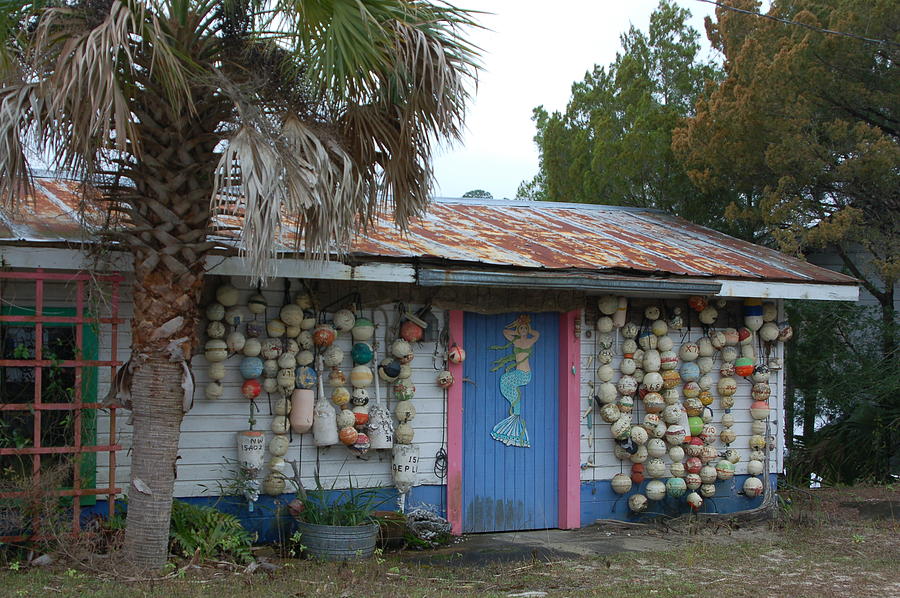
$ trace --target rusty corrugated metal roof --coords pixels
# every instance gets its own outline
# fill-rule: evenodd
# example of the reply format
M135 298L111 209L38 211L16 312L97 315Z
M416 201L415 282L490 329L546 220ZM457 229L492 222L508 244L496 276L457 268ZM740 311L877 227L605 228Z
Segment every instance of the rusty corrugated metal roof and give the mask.
M491 201L436 199L424 217L414 220L406 234L400 234L388 218L379 218L352 244L351 255L370 258L431 259L470 264L537 269L595 271L623 271L680 276L840 284L856 284L855 279L778 252L728 236L656 210L597 205L495 200ZM85 222L78 213L78 184L71 181L43 179L37 180L37 197L18 214L0 216L0 241L41 242L84 240L97 223ZM296 245L290 232L285 232L281 245L287 249ZM231 224L224 216L219 224Z

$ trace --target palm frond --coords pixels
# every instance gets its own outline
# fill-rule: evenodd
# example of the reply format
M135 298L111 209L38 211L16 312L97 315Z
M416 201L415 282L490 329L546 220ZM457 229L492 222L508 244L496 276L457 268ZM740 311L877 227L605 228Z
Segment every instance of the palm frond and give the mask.
M0 201L7 210L13 208L19 199L29 195L31 185L30 174L24 140L29 130L42 131L46 129L44 121L47 115L46 103L39 84L19 82L0 89Z
M65 6L36 9L37 4L28 7L37 20L28 44L17 49L18 81L11 80L11 72L6 72L7 85L0 91L0 144L4 151L0 158L0 180L7 203L14 198L12 191L27 181L28 165L24 149L26 145L52 158L56 168L83 175L90 174L108 150L135 155L140 153L140 141L130 105L135 68L142 68L158 82L159 87L177 110L183 106L192 109L188 82L190 62L176 50L172 38L157 14L148 10L146 3L130 0L113 0L106 14L97 15L80 8ZM139 59L146 59L146 64L139 65Z
M49 51L55 55L55 61L45 85L51 89L49 113L71 128L71 136L62 159L73 161L66 166L76 166L77 170L95 159L99 144L111 139L119 151L125 151L127 139L134 139L134 129L126 96L117 77L120 68L132 69L134 64L131 37L135 31L134 22L137 17L123 3L116 0L111 4L108 16L95 28L82 28L84 20L80 11L68 8L53 8L46 11L38 26L35 45L36 54Z
M234 207L242 208L243 220L240 249L254 274L262 278L271 275L271 265L268 258L278 238L281 224L281 207L283 203L283 189L279 181L284 171L282 161L268 138L253 127L243 126L231 138L223 152L216 171L212 209L216 211L224 209L234 211Z

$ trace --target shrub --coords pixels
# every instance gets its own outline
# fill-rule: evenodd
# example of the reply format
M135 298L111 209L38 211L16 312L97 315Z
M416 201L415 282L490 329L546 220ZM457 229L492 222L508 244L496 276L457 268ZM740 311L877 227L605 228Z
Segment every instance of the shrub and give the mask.
M242 526L236 517L222 512L212 507L198 506L176 500L173 503L170 532L170 550L174 553L189 557L199 550L200 559L214 559L229 560L245 563L253 560L251 551L252 537Z

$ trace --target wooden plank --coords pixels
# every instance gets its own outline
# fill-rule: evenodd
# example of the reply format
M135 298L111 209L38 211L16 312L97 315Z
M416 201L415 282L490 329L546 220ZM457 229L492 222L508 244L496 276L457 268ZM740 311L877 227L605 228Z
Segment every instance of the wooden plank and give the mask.
M463 530L462 480L463 452L463 363L449 365L452 374L456 382L448 391L448 411L447 415L448 441L447 516L451 526L451 534L456 535L461 535ZM450 336L451 344L455 342L464 348L464 316L462 310L451 310L449 316Z
M410 264L374 263L351 266L335 261L328 262L288 258L278 258L274 260L273 278L298 278L379 282L391 282L416 283L416 269ZM245 277L249 271L242 257L208 256L206 261L209 274Z
M576 319L580 319L580 310L572 310L559 316L559 362L558 366L559 402L558 497L559 505L558 526L563 529L571 529L578 528L580 524L580 462L579 456L580 414L579 382L580 378L580 346L579 339L575 334Z
M719 280L722 286L718 296L727 297L753 297L773 299L799 299L841 301L857 301L859 297L859 287L852 285L836 285L805 283L791 283L742 281L736 280Z
M40 268L56 270L69 270L80 271L94 269L97 264L84 252L78 249L65 249L35 246L3 246L0 250L0 262L7 267L36 269ZM107 270L123 272L133 271L133 260L129 253L123 252L110 252L106 260L101 261L98 265Z

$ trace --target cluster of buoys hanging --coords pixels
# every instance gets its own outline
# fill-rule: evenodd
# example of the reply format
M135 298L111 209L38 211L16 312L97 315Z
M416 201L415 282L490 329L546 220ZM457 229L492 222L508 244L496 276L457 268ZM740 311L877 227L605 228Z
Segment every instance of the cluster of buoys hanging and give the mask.
M369 319L359 316L350 308L343 308L332 313L331 322L320 322L314 328L311 335L312 343L319 356L318 382L321 394L314 411L313 428L316 445L321 447L342 444L360 455L365 455L372 447L369 435L369 424L371 404L370 388L374 378L371 366L374 356L373 341L375 326ZM344 333L351 337L352 343L349 355L334 342ZM347 356L351 363L350 375L346 376L343 369ZM327 396L324 390L325 379L331 389Z
M403 314L398 337L391 342L388 348L389 355L379 366L379 377L392 387L393 396L396 402L394 409L396 424L394 431L394 445L392 449L392 478L399 493L405 494L416 484L418 471L419 447L413 443L415 433L412 423L416 416L416 410L413 401L416 389L412 382L412 362L414 358L413 345L421 341L424 334L424 322L414 320L407 314Z
M268 302L259 291L249 296L246 307L237 305L241 294L229 283L216 289L216 301L206 306L208 340L205 346L210 381L205 392L207 398L214 401L224 394L225 360L234 355L240 356L241 394L251 402L250 430L238 434L237 442L240 466L255 476L262 471L261 462L250 461L248 455L261 458L257 447L266 445L264 433L253 429L255 402L262 392L275 397L271 404L272 412L269 470L262 482L262 491L276 496L286 490L285 459L290 443L290 433L301 435L312 431L316 445L322 447L343 443L363 454L371 447L368 436L369 404L368 388L374 376L369 365L373 358L373 349L369 343L374 335L374 326L370 320L356 317L351 309L340 309L332 315L332 322L326 323L318 318L310 295L301 291L293 301L281 306L277 318L267 320ZM350 354L354 364L349 381L352 391L347 389L348 380L340 370L345 354L334 342L339 333L352 333L354 341ZM388 417L387 427L382 425L376 448L391 448L391 425ZM332 393L327 397L324 390L325 371Z
M685 326L685 315L678 306L667 315L655 304L643 309L643 326L626 320L627 301L622 297L604 296L597 301L600 315L597 321L597 363L595 397L602 420L609 424L616 457L631 464L629 473L615 474L611 480L612 491L623 496L649 479L642 492L629 495L628 508L637 514L649 510L651 503L668 497L685 501L694 510L701 509L705 498L716 496L716 482L733 479L741 454L730 445L736 440L733 411L738 376L753 382L750 411L752 422L751 452L743 494L753 499L762 491L762 484L756 476L764 471L764 447L773 440L765 436L771 390L768 383L772 362L767 344L765 363L754 353L755 332L767 329L760 337L765 343L784 342L793 334L788 324L773 324L778 312L775 304L752 299L744 301L744 327L714 329L721 311L729 306L722 298L712 305L707 297L695 296L688 299L688 324L693 316L705 333L698 340L684 342L675 353L669 331L681 331ZM721 433L713 422L713 371L717 357L722 361L716 386L721 412ZM618 381L613 366L616 330L622 334ZM644 415L640 422L634 419L636 400ZM718 439L726 446L721 453L714 445ZM664 456L672 461L667 467Z

